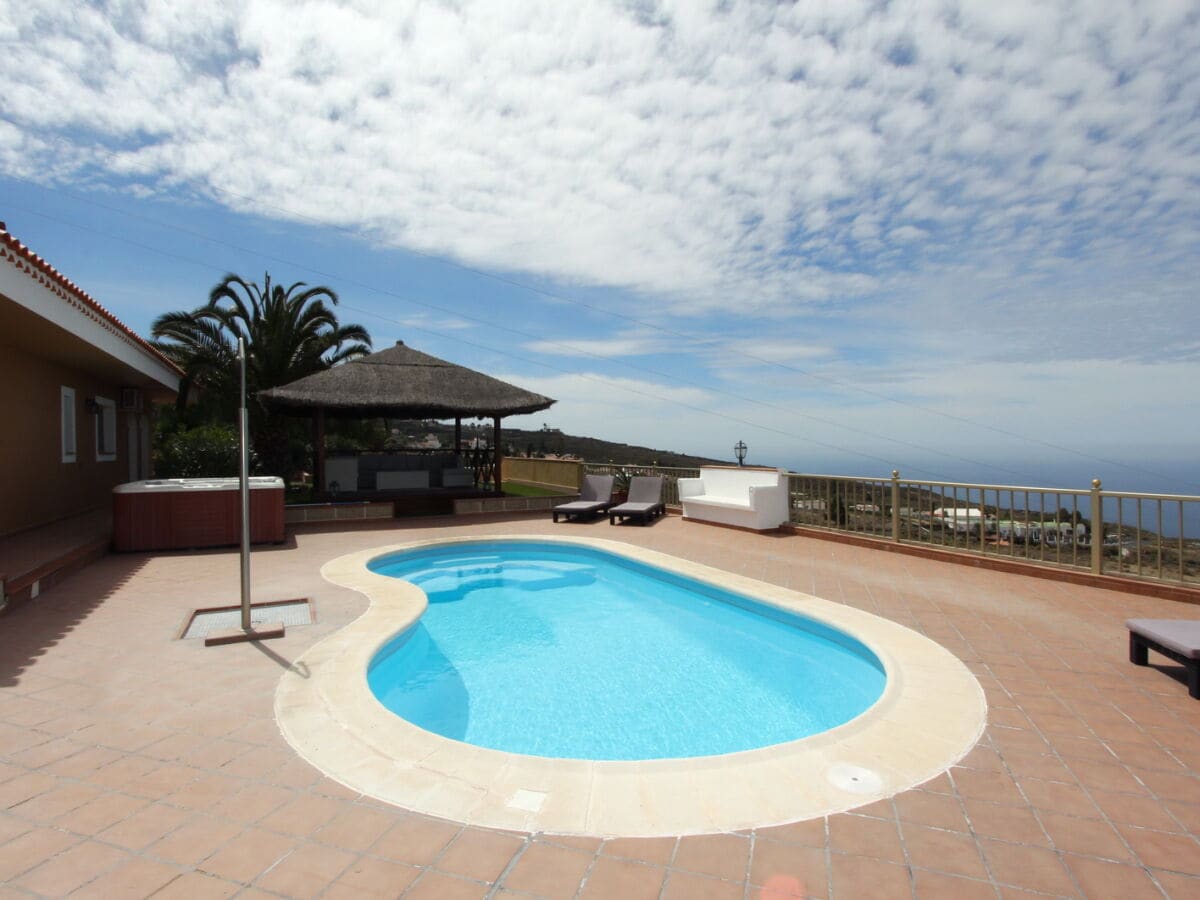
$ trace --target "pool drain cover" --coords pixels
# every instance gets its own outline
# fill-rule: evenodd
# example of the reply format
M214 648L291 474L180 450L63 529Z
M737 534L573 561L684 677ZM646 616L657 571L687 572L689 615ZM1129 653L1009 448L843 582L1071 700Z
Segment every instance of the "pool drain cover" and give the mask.
M310 602L306 598L251 605L251 623L256 626L268 623L280 623L287 627L311 624L313 620ZM207 638L212 632L241 628L241 606L200 609L193 612L181 635L182 639Z
M827 770L826 775L827 781L834 786L849 793L862 794L874 794L883 790L883 779L874 771L858 766L843 763L834 765Z

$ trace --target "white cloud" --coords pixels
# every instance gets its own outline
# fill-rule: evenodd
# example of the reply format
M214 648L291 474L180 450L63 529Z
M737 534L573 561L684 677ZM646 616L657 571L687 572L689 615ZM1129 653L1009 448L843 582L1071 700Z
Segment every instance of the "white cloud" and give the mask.
M581 340L573 338L551 339L530 342L524 345L525 350L535 353L569 357L584 356L595 358L616 358L647 355L661 353L671 349L671 341L665 336L657 334L633 333L627 333L610 338L602 339Z
M1197 201L1174 180L1196 178L1197 23L1184 4L966 5L960 8L855 5L769 9L741 3L716 11L671 2L649 11L599 2L565 10L560 4L296 4L252 0L225 10L210 4L119 4L104 10L43 2L9 7L0 60L4 117L43 139L4 154L6 170L25 174L48 162L47 178L94 166L161 184L189 184L236 208L366 229L394 243L483 265L640 290L678 299L675 312L712 311L734 294L744 314L780 313L780 303L845 300L885 285L889 274L921 265L909 253L950 248L984 264L1000 255L1017 270L1033 251L1082 232L1155 242L1182 229L1195 241ZM1128 214L1149 204L1157 214L1129 234Z
M446 332L466 332L479 327L479 323L451 316L428 313L421 313L407 315L389 320L387 326L389 330L402 332L406 329L411 329L438 334Z
M1178 463L1200 439L1200 426L1179 411L1194 405L1190 383L1194 370L1187 365L1050 362L1038 364L974 365L957 360L932 359L897 378L894 374L859 375L866 389L910 398L910 406L899 406L876 399L847 404L835 397L801 402L777 397L765 405L741 403L715 393L673 387L651 381L586 374L540 378L514 374L498 376L560 400L558 404L535 418L572 433L726 459L738 438L750 444L755 462L820 473L835 467L846 473L879 477L896 467L909 477L972 478L1000 484L1019 483L1042 466L1074 462L1080 471L1114 476L1113 486L1182 490L1200 488L1200 475L1192 474L1193 485L1146 482L1162 462ZM1148 449L1139 436L1146 433L1171 436ZM1104 394L1081 389L1094 382L1118 385ZM945 416L929 417L918 406L936 406ZM1101 461L1113 457L1126 464L1114 466ZM1016 419L1020 434L1004 426ZM1083 481L1062 487L1085 487Z
M836 353L836 348L823 344L806 343L800 340L744 339L722 341L723 349L727 351L731 359L742 359L754 363L768 362L787 363L808 362L827 359Z
M570 433L677 452L704 452L696 448L709 443L708 434L726 427L727 421L718 412L705 413L719 408L718 397L700 388L674 386L651 380L605 375L593 371L544 377L532 376L527 373L493 374L501 379L556 399L556 405L531 417ZM515 427L532 427L518 418L509 421Z
M648 3L328 2L152 3L129 0L99 7L43 0L0 2L0 172L23 179L206 196L241 213L348 228L390 245L549 282L558 293L613 287L582 323L561 316L543 327L529 310L488 309L489 319L524 330L526 351L559 355L565 342L590 357L691 356L697 385L711 375L792 403L832 389L839 405L817 411L881 434L926 434L937 420L836 385L844 380L986 417L1009 415L1039 381L972 382L976 372L1048 366L1055 390L1038 394L1047 421L1118 398L1144 409L1130 385L1150 385L1165 372L1185 383L1198 378L1196 290L1200 243L1200 20L1189 2L867 4ZM604 406L619 388L567 383L591 422L640 416L638 405ZM597 307L681 332L711 334L721 349L692 345L658 332L604 324ZM406 320L409 327L472 328L449 312ZM664 424L670 404L636 421L676 446ZM925 367L929 359L964 376L949 386ZM701 437L715 448L730 443L723 424ZM813 380L792 370L813 368L839 382Z

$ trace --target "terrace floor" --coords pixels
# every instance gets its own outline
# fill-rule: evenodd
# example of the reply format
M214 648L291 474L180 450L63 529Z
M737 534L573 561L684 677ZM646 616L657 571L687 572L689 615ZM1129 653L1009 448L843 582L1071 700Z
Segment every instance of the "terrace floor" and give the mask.
M209 648L174 637L191 608L237 603L239 575L235 552L109 555L0 619L0 898L42 896L528 898L987 897L1200 897L1200 703L1189 698L1176 666L1138 668L1128 664L1125 617L1200 618L1198 607L792 536L758 536L667 518L650 527L550 523L548 517L411 520L332 530L301 526L287 544L254 554L255 600L312 597L318 620L276 641ZM417 815L350 792L298 758L275 727L272 698L281 674L304 650L364 612L365 598L321 580L321 564L356 549L427 537L509 533L586 534L624 541L858 607L907 625L942 643L971 666L989 697L988 733L961 764L918 788L855 811L786 826L710 836L611 840L491 831Z

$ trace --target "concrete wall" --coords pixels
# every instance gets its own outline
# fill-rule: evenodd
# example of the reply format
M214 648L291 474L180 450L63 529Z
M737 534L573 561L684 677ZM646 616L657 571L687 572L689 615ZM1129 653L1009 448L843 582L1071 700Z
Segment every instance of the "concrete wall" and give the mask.
M511 512L547 512L565 501L560 497L493 497L489 498L467 498L454 500L454 515L459 516L466 515Z
M15 347L6 345L0 355L0 406L4 419L0 429L0 535L9 534L110 504L112 486L130 480L128 420L138 414L117 412L116 458L108 462L96 460L96 417L85 410L85 399L99 395L120 403L120 386L73 368L41 359ZM61 387L75 389L76 427L76 462L63 462L60 407Z

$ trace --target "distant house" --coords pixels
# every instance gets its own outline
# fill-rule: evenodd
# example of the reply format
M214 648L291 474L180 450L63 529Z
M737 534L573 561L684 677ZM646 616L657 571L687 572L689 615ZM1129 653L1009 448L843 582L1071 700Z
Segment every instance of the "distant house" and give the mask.
M181 371L70 280L8 233L0 222L0 402L6 414L0 440L0 537L108 505L114 485L150 476L151 404L172 401L177 394Z
M1043 543L1050 546L1076 544L1080 546L1090 546L1090 540L1087 526L1082 523L1073 524L1069 522L1010 520L1001 520L996 523L996 531L1001 539L1033 544Z
M992 520L988 519L982 510L976 508L954 507L943 507L932 510L931 514L933 521L940 521L942 527L950 529L957 533L965 533L984 525L990 524Z

